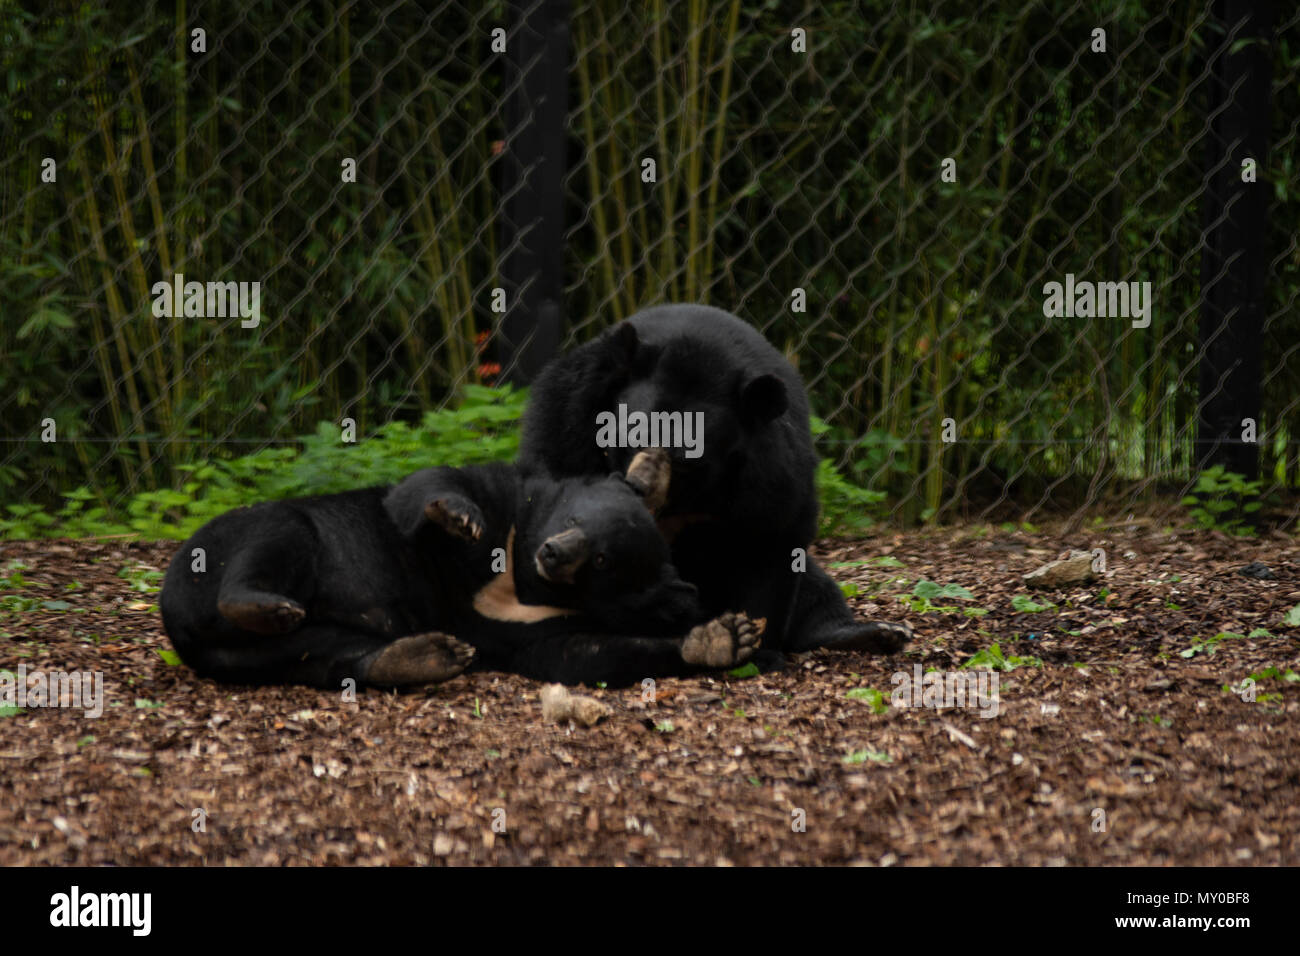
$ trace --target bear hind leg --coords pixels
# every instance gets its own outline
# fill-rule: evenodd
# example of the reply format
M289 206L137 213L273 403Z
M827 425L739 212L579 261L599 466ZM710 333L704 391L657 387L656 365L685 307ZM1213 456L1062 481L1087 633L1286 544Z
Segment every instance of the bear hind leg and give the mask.
M879 654L891 654L901 650L912 636L911 628L904 623L862 621L856 618L834 580L810 557L807 571L796 596L788 651L797 652L819 649L844 650L861 650Z

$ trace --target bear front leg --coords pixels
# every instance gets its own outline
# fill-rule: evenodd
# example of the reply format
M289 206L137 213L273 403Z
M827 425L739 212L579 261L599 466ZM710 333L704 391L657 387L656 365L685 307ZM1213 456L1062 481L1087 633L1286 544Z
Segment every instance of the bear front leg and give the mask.
M571 684L626 686L638 683L644 679L687 675L713 669L734 667L746 662L759 650L765 622L752 620L742 613L727 613L694 628L684 637L653 637L584 633L569 633L531 641L505 662L503 668L536 679Z

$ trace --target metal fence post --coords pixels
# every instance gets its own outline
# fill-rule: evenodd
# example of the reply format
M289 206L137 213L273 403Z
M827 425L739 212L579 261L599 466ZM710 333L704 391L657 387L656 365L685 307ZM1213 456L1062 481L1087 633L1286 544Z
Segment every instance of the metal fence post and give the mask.
M1265 294L1266 234L1269 187L1263 178L1269 137L1271 77L1270 41L1273 21L1271 0L1218 0L1213 7L1225 44L1211 60L1209 113L1213 116L1207 147L1207 184L1204 209L1205 239L1201 267L1201 290L1198 443L1198 468L1219 464L1253 479L1259 474L1259 445L1242 442L1243 418L1259 422L1261 403L1261 362L1260 339ZM1253 183L1242 182L1242 159L1254 158L1260 179Z
M504 153L501 282L506 294L506 309L497 331L497 348L504 381L526 386L558 350L564 325L563 286L563 179L566 167L569 52L569 0L512 0L514 28L507 42L505 96L506 131Z

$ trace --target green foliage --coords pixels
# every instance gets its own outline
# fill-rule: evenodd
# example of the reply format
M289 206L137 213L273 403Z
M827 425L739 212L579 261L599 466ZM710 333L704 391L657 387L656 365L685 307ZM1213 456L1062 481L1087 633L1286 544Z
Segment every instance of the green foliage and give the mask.
M1295 683L1300 682L1300 674L1289 668L1283 670L1274 665L1270 665L1260 670L1252 673L1247 678L1257 685L1264 680L1274 680L1286 683ZM1282 695L1277 693L1260 693L1255 698L1256 702L1261 703L1273 702L1282 699ZM1245 680L1236 685L1222 684L1222 691L1229 693L1240 694L1246 687Z
M956 584L943 585L923 579L917 582L910 595L900 595L899 600L918 613L936 612L941 613L956 613L962 609L952 605L939 605L932 602L936 599L974 600L974 595L968 590Z
M0 517L0 539L137 534L145 538L182 540L211 518L240 506L263 501L334 492L392 483L421 468L439 465L458 467L514 459L519 446L519 424L527 398L526 390L467 385L460 405L425 413L415 425L396 420L380 427L371 438L344 444L340 426L325 422L291 446L269 447L235 458L217 458L177 467L183 477L178 488L141 491L127 500L122 511L99 503L93 490L83 486L63 495L64 504L53 512L32 504L10 505ZM853 486L823 458L818 475L831 476L819 481L823 534L858 532L872 523L862 509L880 504L885 495ZM120 572L136 591L153 593L162 574L145 570ZM11 561L1 583L21 587L23 565Z
M1192 646L1180 652L1180 657L1189 659L1199 654L1210 656L1214 655L1223 641L1230 639L1243 639L1244 635L1238 633L1223 631L1202 641L1194 642Z
M860 533L872 527L883 513L880 506L886 499L885 493L871 490L853 485L838 471L829 459L823 458L819 463L816 478L821 507L819 535L824 537Z
M1199 263L1204 165L1192 148L1207 128L1204 70L1224 39L1200 4L1110 5L1112 36L1149 35L1116 70L1108 57L1079 58L1077 39L1095 26L1095 6L1062 0L981 8L862 0L819 3L799 81L771 45L807 12L796 0L653 5L596 0L571 16L574 164L566 179L581 214L566 236L566 307L579 340L651 302L700 301L740 310L800 367L834 443L822 468L824 532L860 532L890 500L905 520L942 517L949 499L979 500L992 477L998 495L1030 501L1101 495L1119 480L1191 476L1197 387ZM152 535L191 520L190 503L215 491L216 476L182 472L224 462L229 442L288 441L349 414L374 436L391 418L413 423L492 373L475 335L491 326L485 283L498 271L502 73L483 37L505 8L492 3L442 5L434 19L418 4L351 4L344 22L309 5L252 4L222 22L222 47L250 51L245 68L215 82L176 44L174 18L141 4L0 4L0 113L9 149L0 152L0 418L23 440L46 415L59 422L59 442L16 441L0 464L4 535L30 537L77 525ZM1082 250L1103 275L1163 276L1161 336L1129 334L1114 318L1048 322L1025 299L1080 260L1043 250ZM1266 289L1263 473L1294 485L1300 375L1285 349L1300 329L1292 303L1300 260L1280 255ZM266 276L261 324L152 317L150 285L169 270L200 280ZM1289 250L1300 211L1295 149L1277 148L1259 173L1270 202L1267 247ZM1272 49L1274 141L1289 144L1300 101L1295 20L1280 23ZM671 153L675 174L665 188L627 191L620 171L634 168L649 142ZM366 153L358 181L338 190L338 145L374 142L379 128L385 148ZM958 185L936 182L935 171L953 142L970 154ZM807 287L809 315L782 308L782 291ZM334 459L340 484L371 469L359 459ZM41 156L59 157L57 189L38 180ZM962 425L955 447L938 437L949 414ZM1119 191L1115 183L1117 157L1138 156ZM277 447L296 463L308 447ZM1207 507L1197 521L1232 521ZM1138 104L1117 120L1114 104Z
M135 533L147 538L184 539L206 521L233 508L265 500L326 493L393 482L420 468L435 465L460 466L513 458L518 448L518 423L527 393L506 387L496 389L470 385L458 408L426 412L417 426L392 421L367 440L344 444L339 426L322 422L314 434L303 437L296 447L267 448L235 459L215 459L179 468L186 476L180 488L140 492L128 500L124 514L104 507L83 507L92 496L85 487L64 495L67 503L52 515L35 506L10 507L10 517L0 516L0 537L84 536ZM138 581L153 582L147 571Z
M18 559L13 559L4 566L5 575L0 576L0 589L9 590L18 590L28 585L21 572L30 569L30 566Z
M846 698L854 700L863 700L868 704L873 713L878 715L886 712L888 707L883 694L878 690L868 687L852 688L846 692Z
M1020 613L1038 613L1043 611L1055 609L1057 606L1051 602L1039 603L1029 596L1021 595L1017 595L1012 598L1012 606L1014 610Z
M964 600L973 600L974 596L970 591L959 585L955 584L941 585L924 579L917 582L913 589L913 594L918 597L929 599L938 598L946 598Z
M1262 506L1259 496L1263 482L1259 479L1248 481L1240 473L1228 472L1221 464L1200 472L1191 494L1184 497L1181 504L1189 508L1189 515L1200 529L1218 530L1240 536L1254 535L1254 528L1248 524L1247 516L1259 511Z
M165 573L140 566L132 566L121 569L117 576L126 580L132 591L139 593L158 593L161 589L161 583Z
M1041 667L1042 663L1041 659L1033 656L1005 656L999 643L994 643L988 648L980 650L967 661L961 665L962 669L986 669L998 671L1010 671L1022 666Z
M824 537L840 534L852 534L864 532L886 514L882 506L886 499L886 493L862 487L845 477L829 458L820 458L816 475L816 482L820 503L820 516L819 535ZM815 442L834 431L823 419L813 416L809 422Z

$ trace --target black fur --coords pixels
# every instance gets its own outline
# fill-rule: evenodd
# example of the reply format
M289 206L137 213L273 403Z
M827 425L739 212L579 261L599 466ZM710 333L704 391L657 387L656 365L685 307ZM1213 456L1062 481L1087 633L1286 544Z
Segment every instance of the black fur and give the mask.
M637 449L597 447L597 415L625 404L629 410L703 412L704 454L692 460L681 447L672 449L672 478L667 505L660 514L661 526L672 540L672 560L685 579L699 586L706 614L735 610L769 621L764 642L768 650L802 651L818 647L855 648L887 652L899 649L909 633L906 626L856 621L834 581L810 557L804 573L792 570L794 548L806 549L816 533L818 504L814 481L817 459L812 446L806 390L793 366L749 324L719 309L696 305L667 305L644 310L551 363L532 386L518 463L526 471L560 478L620 471Z
M201 675L238 683L298 683L337 689L349 677L359 685L421 683L459 671L469 659L449 634L475 648L474 665L570 683L621 683L695 670L682 660L682 640L692 626L704 620L695 588L682 582L670 564L667 547L635 487L616 475L557 481L540 477L525 479L510 465L432 469L416 472L397 485L254 505L214 518L183 545L167 571L160 602L165 628L180 657ZM577 614L524 623L493 619L476 610L475 600L503 583L493 568L494 550L506 548L513 531L513 584L521 603L575 609ZM546 579L544 545L569 528L582 531L582 559L567 579ZM191 570L196 547L206 552L206 572ZM441 631L436 639L401 642L397 639Z

